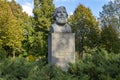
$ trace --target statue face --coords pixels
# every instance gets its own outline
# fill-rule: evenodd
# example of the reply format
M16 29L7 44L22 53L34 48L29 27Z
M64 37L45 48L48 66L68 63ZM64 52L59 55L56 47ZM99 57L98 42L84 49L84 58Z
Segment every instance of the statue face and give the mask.
M67 13L65 9L57 9L56 17L55 17L57 25L58 24L64 25L67 21Z

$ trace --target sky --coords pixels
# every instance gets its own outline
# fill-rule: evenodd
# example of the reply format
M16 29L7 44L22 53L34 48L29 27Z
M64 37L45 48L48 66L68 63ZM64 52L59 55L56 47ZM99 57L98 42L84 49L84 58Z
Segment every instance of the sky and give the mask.
M53 2L55 5L55 7L64 6L65 6L67 11L69 15L73 14L74 10L76 9L79 4L82 4L86 7L90 8L92 12L92 13L97 19L99 16L99 12L103 11L102 10L102 6L105 4L109 4L107 3L111 0L53 0ZM33 16L32 9L33 11L34 6L34 2L33 1L35 0L15 0L16 2L22 6L24 12L25 10L26 14L27 12L29 16ZM12 0L7 0L10 1Z

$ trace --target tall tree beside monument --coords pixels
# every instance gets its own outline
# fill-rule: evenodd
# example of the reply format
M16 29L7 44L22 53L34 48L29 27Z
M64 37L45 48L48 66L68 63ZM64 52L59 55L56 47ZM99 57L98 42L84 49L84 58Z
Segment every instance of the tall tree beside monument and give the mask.
M53 16L55 20L55 22L51 25L50 30L51 33L50 34L48 41L49 41L48 44L49 42L48 51L48 62L53 65L55 65L59 67L61 67L61 69L66 71L67 70L69 66L68 65L69 62L74 63L75 61L75 34L73 33L71 33L71 28L67 22L68 15L65 7L63 6L59 6L61 7L56 8Z
M34 0L34 8L33 12L34 14L34 18L36 22L36 27L35 25L36 31L38 31L46 33L50 30L49 29L52 19L52 15L54 11L54 7L53 0Z
M24 38L23 37L23 29L20 23L15 16L8 2L4 1L0 1L0 46L4 49L6 50L8 56L11 56L11 54L14 59L16 57L16 53L18 56L18 53L21 51L22 45L21 41L22 42Z
M119 37L120 35L120 0L112 0L114 1L109 1L109 3L103 6L103 11L100 12L100 16L101 26L103 28L107 26L107 27L112 26L112 27L117 30L115 31L119 33Z
M120 53L120 0L116 0L112 1L109 1L109 3L103 6L103 10L104 11L100 12L100 19L101 23L100 21L101 25L100 23L102 29L101 36L101 44L102 42L101 46L105 48L108 52L119 53Z
M34 0L34 10L33 10L35 22L36 23L35 26L35 31L36 31L35 35L36 37L35 46L38 48L36 52L40 54L40 55L44 55L44 57L47 53L47 48L48 44L47 46L47 40L49 31L50 25L53 19L52 20L52 15L54 11L54 7L53 0Z
M15 16L17 20L20 24L21 28L23 29L23 33L24 39L22 42L22 55L26 56L30 55L34 53L36 54L34 51L36 50L33 48L34 40L34 36L33 35L34 31L33 27L34 27L33 23L35 22L31 21L34 19L30 16L28 16L28 15L25 11L24 13L22 7L19 3L18 5L15 0L10 1L12 2L8 2L12 11L14 16Z
M79 54L79 56L81 56L81 52L84 50L86 49L84 48L92 48L96 47L99 43L100 30L98 26L98 24L95 18L92 14L91 10L90 9L85 7L84 5L80 4L75 10L73 14L73 15L70 16L69 20L71 27L76 34L76 39L75 37L76 45L76 50Z

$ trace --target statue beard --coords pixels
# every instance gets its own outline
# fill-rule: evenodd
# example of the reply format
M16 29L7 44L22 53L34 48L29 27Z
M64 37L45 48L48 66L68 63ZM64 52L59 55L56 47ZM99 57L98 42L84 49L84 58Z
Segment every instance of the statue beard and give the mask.
M67 22L67 18L65 17L56 17L56 23L60 25L65 25Z

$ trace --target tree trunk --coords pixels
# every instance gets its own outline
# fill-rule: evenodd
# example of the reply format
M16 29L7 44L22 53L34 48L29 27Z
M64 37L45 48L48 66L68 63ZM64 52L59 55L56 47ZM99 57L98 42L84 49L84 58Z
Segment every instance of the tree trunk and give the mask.
M15 50L13 50L13 59L15 59Z

